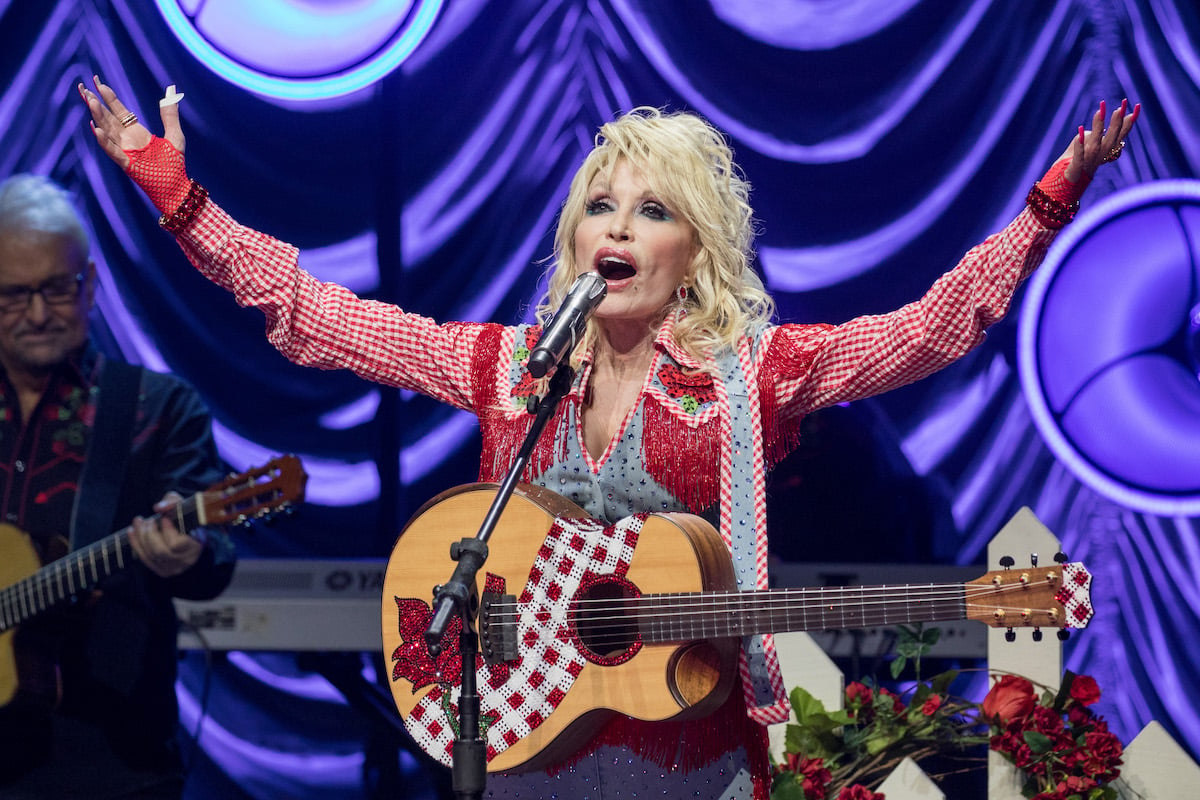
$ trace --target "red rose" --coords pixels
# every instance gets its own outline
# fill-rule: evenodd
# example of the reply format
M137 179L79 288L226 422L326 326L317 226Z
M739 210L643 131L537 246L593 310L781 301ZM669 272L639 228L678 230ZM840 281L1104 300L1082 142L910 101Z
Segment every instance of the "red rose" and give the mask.
M940 707L942 703L942 696L935 694L928 697L922 707L922 714L926 716L932 716Z
M998 719L1002 725L1011 721L1024 719L1032 712L1036 703L1036 698L1032 684L1027 679L1013 675L1005 675L992 686L981 705L981 711L988 719Z
M885 800L885 794L877 793L859 784L856 784L851 786L843 788L839 793L836 800Z
M873 699L873 693L871 688L859 682L851 682L845 689L846 705L867 705L871 703Z
M1067 720L1072 727L1083 727L1087 725L1105 725L1102 720L1095 717L1091 710L1077 703L1072 703L1066 708Z
M811 759L796 753L786 753L785 758L787 769L795 773L800 779L805 799L810 800L825 800L829 784L832 779L831 771L826 769L822 758Z
M892 698L893 702L893 710L895 714L900 714L905 711L906 707L901 697L884 687L880 687L879 691L880 695Z
M1097 702L1100 697L1100 691L1097 683L1093 677L1085 675L1076 675L1073 679L1070 686L1070 695L1072 699L1085 706L1089 706Z
M863 710L870 711L874 696L871 688L859 682L851 682L845 688L845 704L848 715L853 718L858 716L858 711Z

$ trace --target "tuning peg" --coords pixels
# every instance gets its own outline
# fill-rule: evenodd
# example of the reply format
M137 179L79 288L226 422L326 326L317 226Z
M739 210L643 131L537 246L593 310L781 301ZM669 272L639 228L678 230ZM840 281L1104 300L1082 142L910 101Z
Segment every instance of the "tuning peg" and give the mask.
M1039 557L1038 553L1030 553L1030 559L1031 565L1035 567L1038 565Z
M1060 551L1055 554L1054 558L1055 562L1060 564L1065 563L1069 560L1066 554Z
M1010 556L1003 556L999 562L1001 566L1007 569L1015 565L1015 559Z
M1057 631L1057 636L1060 641L1067 641L1070 637L1070 632L1065 629L1061 629Z
M1016 638L1016 634L1012 628L1008 628L1005 633L1005 638L1006 642L1014 642Z
M1043 638L1043 634L1041 630L1036 627L1032 632L1032 638L1034 642L1041 642Z

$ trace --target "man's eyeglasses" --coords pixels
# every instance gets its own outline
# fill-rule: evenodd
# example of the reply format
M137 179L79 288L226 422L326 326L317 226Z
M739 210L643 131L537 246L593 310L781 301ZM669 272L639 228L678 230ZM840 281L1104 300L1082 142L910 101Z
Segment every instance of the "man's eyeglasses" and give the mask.
M77 299L85 277L84 273L68 276L59 276L48 280L35 287L25 286L0 286L0 312L8 312L23 311L28 308L35 294L40 295L45 303L51 305L60 305L70 303Z

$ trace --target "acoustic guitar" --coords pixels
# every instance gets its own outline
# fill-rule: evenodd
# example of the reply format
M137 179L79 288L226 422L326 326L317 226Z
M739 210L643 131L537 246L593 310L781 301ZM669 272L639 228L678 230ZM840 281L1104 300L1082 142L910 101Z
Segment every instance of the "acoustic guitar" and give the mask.
M614 713L652 721L698 718L718 708L736 682L740 638L774 632L837 629L967 619L1002 628L1082 628L1090 621L1090 575L1080 563L994 571L967 583L737 591L731 558L719 534L704 519L687 513L657 513L632 516L611 526L589 519L583 510L549 490L522 484L508 501L489 542L490 554L477 580L480 653L476 671L490 772L520 772L543 768L577 752ZM454 488L430 500L405 526L386 564L382 603L383 654L391 666L389 686L399 713L418 746L447 766L458 722L456 705L462 668L457 645L461 621L455 618L443 640L444 650L432 658L423 637L431 619L432 589L451 575L450 545L476 534L497 493L494 484L472 484Z
M130 566L136 559L129 541L130 526L43 566L28 536L14 526L0 523L0 583L6 587L0 591L0 706L7 705L20 689L53 702L57 700L57 667L13 647L18 626L92 589L102 580ZM168 513L179 530L192 535L205 526L226 526L246 523L267 516L303 499L306 476L297 456L287 455L275 458L264 466L231 476L186 499Z

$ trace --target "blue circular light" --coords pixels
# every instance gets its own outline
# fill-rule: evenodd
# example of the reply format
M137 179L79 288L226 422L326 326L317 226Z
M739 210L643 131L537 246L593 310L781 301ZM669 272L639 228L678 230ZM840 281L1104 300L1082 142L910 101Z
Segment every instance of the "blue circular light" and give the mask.
M279 99L300 101L321 100L349 95L376 82L404 63L429 32L445 0L328 0L321 4L284 0L154 0L160 12L179 40L198 60L221 77L256 94Z
M1189 328L1187 336L1187 343L1188 353L1193 371L1200 381L1200 302L1192 310L1190 315Z
M1174 180L1148 183L1116 193L1078 217L1051 247L1043 265L1030 281L1019 322L1018 363L1021 381L1036 427L1056 457L1086 485L1122 505L1142 512L1169 515L1200 515L1200 377L1197 373L1200 299L1200 181Z

